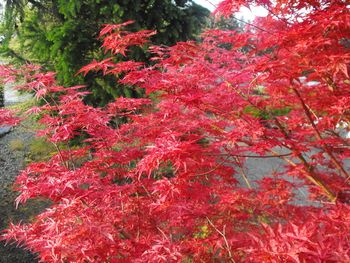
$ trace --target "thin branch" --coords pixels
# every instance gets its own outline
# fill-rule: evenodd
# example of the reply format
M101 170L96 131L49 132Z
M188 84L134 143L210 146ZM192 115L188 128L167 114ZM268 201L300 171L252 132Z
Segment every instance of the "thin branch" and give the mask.
M238 157L235 157L235 161L236 160L238 166L239 166L241 173L242 176L244 180L247 185L247 186L250 190L252 187L249 180L248 181L248 177L244 170L242 163Z
M269 31L253 24L245 21L241 19L237 18L233 16L232 18L240 22L255 28L259 30L270 34L274 34L274 32Z
M295 94L301 103L302 106L305 114L310 123L314 130L317 138L319 141L323 140L322 136L316 125L313 120L309 109L304 100L299 92L295 87L296 86L292 86L292 89ZM335 157L332 152L329 148L327 144L325 144L321 146L325 151L328 155L335 166L344 176L347 180L348 178L349 180L350 176L349 174L340 163Z
M158 227L156 227L157 229L162 235L166 240L169 240L169 237L166 236L163 230Z
M228 157L223 160L223 161L219 163L213 168L206 172L200 173L201 174L196 174L196 176L202 176L207 175L215 171L229 159L229 155Z
M207 220L210 225L214 228L217 233L219 233L219 234L224 240L226 248L226 250L229 256L231 262L234 263L235 263L235 260L234 260L232 255L231 248L229 245L228 241L225 234L226 225L223 226L223 230L221 231L218 229L208 217L206 217Z
M306 175L306 178L316 185L322 189L331 202L334 202L336 199L336 195L327 187L323 181L318 175L314 173L313 168L306 160L303 155L290 148L289 149L294 152L297 157L302 163L304 167L304 171ZM269 112L264 109L262 109L254 103L248 97L235 87L229 82L225 80L225 83L228 85L239 95L251 105L269 115L275 122L277 126L285 137L286 139L290 138L289 134L288 133L278 119Z
M329 189L327 185L323 183L323 181L313 170L313 168L306 160L301 154L298 154L298 159L301 160L302 164L303 164L304 168L302 171L305 175L306 178L314 184L318 186L326 195L332 204L333 203L334 203L336 199L336 195ZM294 167L298 165L295 163L291 160L285 157L279 157ZM279 154L272 150L268 150L273 154L274 154L278 155Z
M293 153L280 154L276 155L262 155L264 156L258 155L244 155L232 154L228 153L226 154L220 154L220 156L228 156L242 158L262 158L260 159L269 158L275 158L286 157L292 155ZM216 157L219 154L215 154Z

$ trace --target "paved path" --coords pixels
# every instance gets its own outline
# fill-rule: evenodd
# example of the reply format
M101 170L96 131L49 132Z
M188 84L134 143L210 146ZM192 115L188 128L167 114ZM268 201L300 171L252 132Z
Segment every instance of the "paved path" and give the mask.
M32 95L27 93L26 94L22 93L19 92L14 89L13 90L13 85L9 84L6 84L4 87L4 94L5 106L6 106L17 103L26 101L32 98Z
M280 158L247 158L245 165L245 171L249 180L254 181L259 180L265 177L270 177L277 173L282 173L287 170L285 168L286 162ZM306 186L296 189L295 193L297 198L296 204L303 205L320 205L316 202L312 202L308 200L309 193ZM290 152L286 149L284 149L277 147L272 150L280 154L285 154ZM301 181L291 176L286 175L282 177L293 183L293 182L297 183ZM350 172L350 159L346 159L344 162L345 169ZM316 150L303 154L307 161L310 159L307 157L313 154L317 151ZM242 179L239 179L242 185L246 185ZM294 159L293 158L293 162L298 163L298 160ZM318 169L322 170L322 167L315 167ZM238 168L236 172L239 172ZM255 153L251 155L256 155Z

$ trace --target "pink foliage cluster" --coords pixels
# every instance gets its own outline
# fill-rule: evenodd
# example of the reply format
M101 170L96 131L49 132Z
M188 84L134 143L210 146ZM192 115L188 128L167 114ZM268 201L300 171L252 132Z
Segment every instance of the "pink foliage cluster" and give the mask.
M4 109L0 109L0 127L6 125L17 125L19 123L20 119L14 116L13 112L9 111L11 110Z
M350 155L349 140L339 133L339 124L350 122L350 83L348 72L350 57L350 13L345 1L337 0L236 1L226 0L219 5L218 12L226 15L237 10L239 5L261 4L269 10L270 15L247 26L243 32L212 30L203 33L201 42L181 42L172 47L150 47L154 62L151 67L132 61L114 63L112 58L100 62L94 61L80 71L85 74L91 70L120 76L120 83L142 87L151 98L134 99L120 98L102 108L89 107L82 101L86 92L79 87L64 88L56 85L53 73L38 73L37 68L21 69L17 74L24 75L27 81L21 88L34 90L37 97L45 100L46 104L31 111L41 114L45 129L38 131L57 147L57 154L47 162L30 164L17 178L18 204L37 197L50 199L53 204L28 224L11 225L4 235L6 240L15 240L38 254L43 262L350 262L350 192L349 168L344 164ZM121 31L121 26L127 26L128 22L122 25L106 25L101 32L107 52L126 54L128 46L145 44L152 31L132 32ZM245 160L252 158L278 158L285 162L284 169L269 176L253 180L247 174ZM301 187L308 189L308 198L302 205L296 192ZM79 147L61 147L77 137L84 139Z

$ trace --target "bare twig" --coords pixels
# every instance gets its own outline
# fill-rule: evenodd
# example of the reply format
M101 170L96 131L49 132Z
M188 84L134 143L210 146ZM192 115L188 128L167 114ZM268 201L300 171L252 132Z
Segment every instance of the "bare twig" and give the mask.
M234 263L235 263L235 260L234 260L232 255L231 248L229 245L228 241L225 234L226 225L223 226L223 230L221 231L218 229L208 217L206 217L206 218L208 222L215 230L224 240L226 248L225 248L227 252L231 262Z
M251 189L252 188L247 176L247 175L244 170L242 163L238 157L235 157L235 159L237 163L238 167L239 166L241 173L242 176L249 189Z
M295 94L299 100L302 106L306 116L315 132L317 139L321 141L323 139L321 134L312 118L312 116L308 106L306 104L304 100L299 92L295 87L296 86L292 86L292 89ZM335 157L332 152L329 148L327 144L325 144L321 146L325 151L328 155L333 163L340 173L342 173L346 179L350 178L349 174Z

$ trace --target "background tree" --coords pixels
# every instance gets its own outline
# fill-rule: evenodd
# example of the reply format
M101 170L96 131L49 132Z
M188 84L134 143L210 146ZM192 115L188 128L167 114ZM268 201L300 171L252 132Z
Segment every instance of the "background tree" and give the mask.
M93 92L91 98L95 104L104 103L110 99L121 95L129 97L141 95L138 91L116 84L115 77L104 77L100 75L92 74L75 78L74 74L83 66L95 59L101 59L105 56L99 49L100 43L97 37L102 24L118 23L122 21L131 20L137 21L129 28L133 30L146 29L157 30L157 35L152 38L153 43L158 44L171 45L178 41L183 41L194 38L206 21L209 11L189 0L180 1L162 0L113 1L101 0L22 0L14 1L6 1L6 7L3 19L3 45L2 50L3 54L10 56L21 62L31 61L45 66L45 68L57 72L57 78L60 85L73 85L85 83ZM133 60L147 61L147 56L141 48L133 53ZM122 55L116 59L122 59Z

